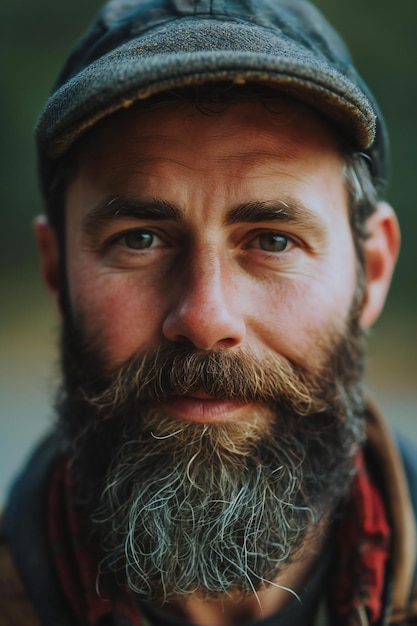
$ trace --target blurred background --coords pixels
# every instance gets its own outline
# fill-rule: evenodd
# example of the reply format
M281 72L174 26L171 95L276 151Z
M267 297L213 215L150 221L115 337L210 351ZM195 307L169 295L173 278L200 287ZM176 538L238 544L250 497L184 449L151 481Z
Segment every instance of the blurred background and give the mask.
M31 227L32 218L43 210L37 187L34 149L32 135L37 115L68 52L101 4L100 0L1 0L0 44L2 64L0 68L0 118L2 193L2 226L0 233L1 318L0 323L0 505L4 498L6 486L36 439L52 423L57 354L57 324L55 313L44 292L38 274L37 261ZM417 364L417 263L416 259L417 213L415 205L417 125L417 3L413 0L350 0L346 2L334 0L316 0L316 4L338 29L348 44L358 68L375 94L386 119L391 138L392 176L388 198L397 210L403 233L403 246L392 290L384 315L371 333L367 383L376 394L391 423L417 442L416 420L417 398L416 380Z

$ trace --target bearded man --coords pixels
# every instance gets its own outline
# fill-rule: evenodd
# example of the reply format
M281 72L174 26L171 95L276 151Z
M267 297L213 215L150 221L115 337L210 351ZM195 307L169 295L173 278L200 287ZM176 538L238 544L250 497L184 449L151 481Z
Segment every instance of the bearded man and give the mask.
M363 397L364 336L383 308L400 241L394 210L382 200L387 178L386 134L377 105L353 67L343 43L319 13L304 0L251 0L235 2L111 0L71 55L40 118L37 131L41 180L48 216L35 222L43 276L62 319L62 383L57 402L57 424L52 435L38 448L12 490L6 513L2 574L9 590L27 591L26 601L13 604L12 591L2 594L6 624L152 625L251 626L345 624L410 624L417 618L412 602L415 524L405 474L413 477L412 454L400 454L376 409Z

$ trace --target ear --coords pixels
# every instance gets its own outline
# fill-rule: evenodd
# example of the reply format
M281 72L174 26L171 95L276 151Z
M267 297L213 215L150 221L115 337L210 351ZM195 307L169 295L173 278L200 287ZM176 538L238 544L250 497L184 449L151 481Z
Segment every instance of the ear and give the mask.
M368 218L366 226L368 237L364 246L364 255L366 278L366 289L365 300L360 319L361 327L366 330L377 320L383 308L391 281L400 245L400 231L396 216L391 206L384 202L380 202L377 206L377 210Z
M50 225L46 217L42 215L34 219L33 226L39 254L41 274L45 287L52 297L57 311L59 311L60 272L59 251L58 239L55 231Z

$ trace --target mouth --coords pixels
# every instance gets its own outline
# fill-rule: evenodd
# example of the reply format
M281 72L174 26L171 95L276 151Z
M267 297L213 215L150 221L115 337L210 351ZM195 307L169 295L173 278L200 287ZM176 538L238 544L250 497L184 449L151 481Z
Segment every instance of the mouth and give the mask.
M188 396L178 396L172 395L167 397L159 406L162 411L174 418L180 420L205 423L210 423L234 420L245 417L254 410L254 402L247 403L237 400L223 400L209 396L203 392L198 391Z

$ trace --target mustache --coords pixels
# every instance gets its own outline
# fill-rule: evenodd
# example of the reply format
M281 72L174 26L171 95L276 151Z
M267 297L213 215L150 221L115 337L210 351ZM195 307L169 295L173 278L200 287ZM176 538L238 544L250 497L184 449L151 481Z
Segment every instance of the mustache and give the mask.
M82 389L83 397L99 411L110 413L127 402L161 402L171 395L185 396L203 392L210 397L221 400L235 400L247 403L253 401L263 403L279 402L281 408L303 415L322 409L321 402L315 392L323 382L323 377L308 375L298 366L293 365L289 360L280 355L270 354L261 359L240 350L232 351L224 349L206 352L179 346L165 346L153 351L134 356L122 365L107 378L104 386L97 392L87 386Z

